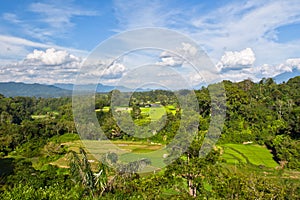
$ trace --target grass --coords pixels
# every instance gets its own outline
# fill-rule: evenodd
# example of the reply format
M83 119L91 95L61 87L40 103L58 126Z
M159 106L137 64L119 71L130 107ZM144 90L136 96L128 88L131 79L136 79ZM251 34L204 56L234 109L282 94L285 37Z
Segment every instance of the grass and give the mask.
M85 149L87 153L88 159L93 162L91 163L92 167L96 167L98 159L101 159L102 155L109 152L113 152L119 155L119 160L126 163L128 162L137 160L143 158L149 158L152 162L151 166L145 168L146 171L151 171L158 168L161 168L165 165L162 161L162 156L165 152L162 145L156 144L152 144L144 142L120 141L109 141L104 140L100 141L94 140L77 140L69 142L63 143L63 145L67 146L69 150L72 150L79 153L79 148L81 147ZM52 164L64 168L68 167L68 156L66 155L61 158L51 163Z
M176 113L176 109L174 105L166 105L168 106L152 107L140 107L142 116L143 115L150 115L151 119L153 120L157 120L161 118L161 116L167 112L169 112L173 114L174 116ZM101 109L97 109L94 111L98 112L102 111L104 112L108 112L110 108L109 106L106 106ZM123 107L115 107L118 108L125 108ZM131 109L128 109L128 111L131 111Z
M225 152L222 156L227 162L228 163L232 164L243 163L247 163L247 161L241 154L230 148L226 147L224 147L224 152Z
M139 159L146 158L151 159L151 166L146 166L143 171L148 173L161 169L165 166L162 156L167 153L162 144L152 144L147 142L137 141L124 141L120 140L112 141L104 140L106 141L88 140L79 140L77 134L66 134L52 139L48 142L54 142L65 146L68 150L72 150L78 152L81 147L85 149L87 153L88 159L91 163L92 169L96 170L98 162L97 161L104 154L108 152L114 152L119 155L119 160L126 163L131 161L135 161ZM238 170L242 173L246 171L251 175L251 173L257 173L262 176L266 176L272 178L278 177L279 170L274 168L279 165L272 159L272 154L265 147L257 145L229 144L222 145L223 150L222 157L228 162L223 165L231 170ZM27 158L32 161L34 167L41 170L49 164L56 165L61 168L68 168L69 162L69 154L65 154L55 160L43 157ZM287 178L295 180L299 180L300 172L285 169L281 178ZM17 156L11 156L11 158L8 157L0 163L3 166L0 171L4 173L8 172L5 166L9 166L9 159L17 159ZM206 188L209 189L209 184ZM243 164L241 165L235 165L237 164ZM263 167L257 167L259 166L265 166Z
M161 150L153 151L143 152L139 151L139 153L134 152L132 153L127 153L120 155L119 159L123 162L125 162L125 163L141 159L146 158L148 158L150 161L151 159L151 166L147 166L144 171L152 171L156 169L160 169L164 167L165 167L165 163L163 161L163 154L165 154L167 153L165 149L159 149Z
M140 108L141 110L141 114L149 117L146 118L148 118L152 121L156 121L160 119L165 113L166 115L166 110L165 108L161 106L162 107L150 107L146 108L142 107Z
M41 115L43 114L39 115L31 115L32 119L41 119L49 117L53 117L59 115L59 113L55 111L51 111L53 112L48 112L48 114L45 114Z
M167 112L171 112L174 116L176 113L176 109L174 105L167 105L169 106L165 106L165 107L167 111Z
M239 163L245 163L254 165L259 166L263 166L271 168L274 168L278 166L278 163L275 162L272 155L267 148L257 145L232 144L226 144L222 146L224 151L225 152L221 155L227 162L228 163L234 164Z
M141 111L141 115L144 116L140 119L137 119L134 121L136 125L138 125L142 126L151 122L152 121L157 121L161 119L163 115L164 115L169 112L175 115L176 113L176 108L172 105L167 105L169 106L150 107L140 107ZM116 109L120 109L121 112L131 112L132 110L132 108L128 107L116 107ZM97 109L94 111L98 112L102 111L104 112L108 112L110 108L111 107L107 106L101 109Z
M69 150L74 150L72 151L79 152L80 147L84 148L88 152L88 159L96 161L101 158L103 154L110 152L114 152L119 156L119 160L125 163L138 160L138 159L147 158L151 160L151 166L146 167L145 170L148 171L165 167L162 156L167 153L163 145L157 144L153 144L145 142L121 141L122 140L114 141L104 140L100 141L94 140L77 140L68 142L62 144L67 146ZM249 164L255 166L263 166L269 168L274 168L279 165L273 160L272 155L265 147L257 145L229 144L222 145L223 149L222 158L224 158L228 164ZM67 159L65 156L51 163L63 167L68 167Z
M40 119L48 117L48 115L31 115L32 119Z
M98 112L103 111L104 112L108 112L110 108L109 106L105 106L101 109L97 109L94 111Z
M68 142L76 140L80 140L80 138L78 134L67 133L62 135L56 136L54 136L49 140L56 143L61 143Z

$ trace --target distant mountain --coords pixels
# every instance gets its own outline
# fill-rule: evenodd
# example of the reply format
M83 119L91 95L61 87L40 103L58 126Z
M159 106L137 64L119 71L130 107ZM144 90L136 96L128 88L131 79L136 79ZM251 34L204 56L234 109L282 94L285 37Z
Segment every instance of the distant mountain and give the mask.
M300 76L300 70L295 69L294 68L292 72L286 72L278 75L273 78L273 80L277 83L287 82L290 79L297 76Z
M119 90L123 92L128 92L132 91L132 89L122 86L114 86L104 85L99 83L97 86L96 91L96 92L101 93L106 93L116 89L117 90ZM69 90L73 90L74 84L66 84L56 83L58 84L54 84L54 86L59 88ZM94 89L96 85L94 84L87 84L85 85L75 85L78 87L85 89ZM148 89L143 89L139 88L135 91L145 91Z
M26 96L33 97L31 96L40 97L56 97L71 96L73 90L74 84L64 84L58 83L53 85L37 84L38 83L31 84L15 82L0 82L0 94L4 94L2 95L9 97L22 96ZM111 91L115 89L119 90L123 92L129 92L133 90L131 89L126 87L120 86L110 86L106 85L98 84L96 90L96 92L101 93L106 93ZM86 85L80 85L78 86L84 89L94 89L96 85L88 84ZM146 91L149 89L143 89L139 88L135 90L138 91Z
M63 84L59 83L52 85L39 84L35 83L34 84L30 84L15 82L0 82L0 94L9 97L22 96L26 96L33 97L31 96L40 97L55 97L72 96L72 91L75 84ZM291 72L286 72L276 76L272 79L277 83L288 82L289 80L293 80L293 77L300 76L300 70L295 69ZM129 88L122 86L113 86L98 84L95 92L102 93L106 93L111 91L115 89L119 90L123 92L133 92L133 90ZM95 88L95 85L91 84L85 85L76 85L81 88L90 90ZM147 88L137 88L134 92L142 92L154 90ZM205 85L199 85L193 88L198 89Z
M73 90L73 84L58 83L55 83L53 86L63 89L68 90Z
M0 94L4 94L2 95L9 97L22 96L26 96L33 97L31 96L40 97L55 97L70 96L72 95L72 91L63 89L50 85L36 84L38 83L33 84L29 84L12 82L2 83L0 81Z

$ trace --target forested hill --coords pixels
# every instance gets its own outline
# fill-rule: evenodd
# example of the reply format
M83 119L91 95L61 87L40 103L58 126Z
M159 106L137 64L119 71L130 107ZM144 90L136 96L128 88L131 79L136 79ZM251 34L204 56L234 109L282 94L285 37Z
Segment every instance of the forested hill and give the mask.
M272 79L263 79L257 83L247 80L237 83L222 81L226 91L226 116L221 136L215 146L205 158L199 154L204 139L207 135L211 120L211 108L222 108L223 104L216 104L210 96L209 89L204 87L192 94L185 90L178 91L189 100L196 94L199 105L199 113L192 113L188 118L182 119L184 110L173 92L161 90L134 93L129 103L130 107L111 107L112 97L122 97L120 91L97 94L95 98L95 112L100 126L106 137L90 128L90 122L85 123L88 131L84 132L84 144L76 132L76 128L73 117L72 97L50 98L20 97L5 97L0 94L0 199L142 199L300 199L300 75L282 84L278 84ZM179 152L186 141L175 143L177 147L168 152L164 147L178 139L178 134L185 136L186 129L180 129L183 120L194 126L194 119L199 120L198 132L189 146L181 156L170 163L168 159ZM139 125L139 129L147 133L144 125L155 124L160 125L157 121L165 120L164 126L155 133L151 131L147 138L137 136L119 127L119 120L125 127L130 127L132 122L128 118L128 111L135 124ZM162 170L140 176L136 172L139 168L160 166L160 160L169 164ZM105 151L111 148L111 142L126 151L136 153L133 158L127 153L123 154ZM133 161L138 158L137 154L144 155L149 154L153 156L152 163L143 156L141 160ZM116 168L107 167L104 163L115 163ZM93 155L103 156L104 162ZM83 146L88 143L92 145L89 149ZM156 154L161 150L166 153L162 155ZM88 154L84 149L94 151ZM121 161L128 161L127 166ZM114 109L118 115L112 114Z
M72 84L60 84L48 85L35 83L31 84L15 82L0 82L0 94L1 94L7 97L14 97L18 96L29 97L41 97L45 98L54 97L62 97L71 96L74 85ZM113 90L118 90L122 92L128 92L133 90L126 87L120 86L114 87L116 86L111 86L107 85L99 84L95 87L96 86L91 84L89 85L80 85L83 87L88 89L92 89L96 88L97 93L107 93ZM286 84L300 84L299 76L290 79ZM134 91L138 92L142 92L151 91L150 89L146 88L139 88ZM240 86L243 84L248 83L254 84L252 81L246 80L236 84ZM267 81L265 80L271 80L271 79L264 79L259 82ZM275 84L275 80L272 79L272 84ZM225 84L231 81L224 81ZM281 85L283 84L278 84Z
M15 82L0 82L0 94L1 94L7 97L14 97L18 96L29 97L42 97L46 98L53 97L62 97L71 96L74 85L74 84L58 84L51 85L39 84L37 83L31 84ZM88 89L95 89L96 87L96 92L101 93L106 93L116 89L123 92L128 92L133 90L122 86L112 86L100 84L97 85L89 84L86 85L80 85L80 87ZM138 91L146 91L150 89L141 89L139 88L135 90Z
M77 85L83 88L89 89L93 89L93 91L96 87L96 92L101 93L106 93L111 91L115 89L119 90L123 92L127 92L132 90L123 86L116 86L104 85L100 83L96 86L95 84ZM69 90L73 90L74 86L74 84L61 84L57 83L53 85L59 88Z
M11 82L7 82L9 83L0 83L0 94L3 94L4 96L11 97L19 96L36 97L56 97L71 96L72 92L72 91L60 88L50 85L45 85L34 83L36 84L30 84Z

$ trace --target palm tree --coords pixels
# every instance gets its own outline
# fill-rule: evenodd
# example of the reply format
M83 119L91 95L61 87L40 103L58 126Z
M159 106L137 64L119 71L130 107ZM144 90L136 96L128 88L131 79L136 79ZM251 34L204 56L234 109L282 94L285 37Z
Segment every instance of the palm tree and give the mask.
M76 152L72 151L71 152L72 155L70 161L70 171L74 182L78 183L79 181L83 187L87 189L92 196L97 192L101 195L105 190L107 182L107 172L106 174L107 169L105 165L101 163L100 163L99 167L99 171L98 173L94 173L91 168L91 166L88 160L87 155L84 149L80 148L79 153L80 153L82 158L80 158Z
M114 153L109 153L104 156L106 164L99 162L98 172L94 173L91 168L91 166L88 160L87 155L84 149L80 148L79 152L80 156L75 152L71 150L71 156L69 165L72 178L75 183L80 183L95 199L95 196L102 196L104 192L108 192L112 190L116 187L123 187L119 185L120 183L124 184L124 181L128 181L128 178L133 177L139 170L144 168L146 165L150 165L151 161L147 159L142 159L124 164L118 163L118 155ZM108 172L109 168L105 165L110 163L116 166L116 170L113 176L108 179Z

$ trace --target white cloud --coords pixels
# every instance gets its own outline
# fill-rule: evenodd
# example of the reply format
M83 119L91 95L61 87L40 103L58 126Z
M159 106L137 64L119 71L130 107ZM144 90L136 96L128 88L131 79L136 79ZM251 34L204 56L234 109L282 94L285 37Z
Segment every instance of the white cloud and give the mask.
M236 2L227 4L227 5L211 11L210 13L203 15L194 15L192 19L194 27L199 31L189 34L191 35L202 44L206 46L210 53L214 57L220 57L220 55L224 49L237 49L249 46L257 52L257 60L259 64L274 62L280 62L290 56L285 50L288 49L287 44L279 43L275 40L277 36L276 28L285 25L300 22L300 16L298 15L300 11L300 2L296 0L292 0L290 1L258 1ZM272 48L273 44L277 44L277 48ZM271 32L273 37L269 37ZM280 51L276 50L280 47Z
M82 61L79 58L71 54L70 55L67 51L57 50L53 49L55 48L52 48L48 49L46 51L34 50L33 53L28 54L26 58L26 59L22 62L26 64L43 65L61 65L73 62L78 64Z
M0 81L12 81L32 83L44 83L48 84L59 83L74 83L76 79L78 73L82 65L82 58L76 56L70 53L65 50L57 50L53 48L49 48L44 51L42 50L35 50L31 53L28 54L24 60L10 64L0 66ZM87 66L82 72L82 75L86 81L92 83L96 80L99 81L99 77L107 82L116 82L112 80L121 78L126 72L126 68L123 64L109 60L103 61L98 61L95 67L91 66L92 67ZM103 68L107 63L108 67ZM94 71L88 70L90 69L94 69Z
M74 83L75 80L81 66L82 59L69 53L69 52L51 48L44 51L40 50L34 50L32 53L28 54L24 60L13 64L0 66L0 77L1 81L13 81L33 83L34 82L51 84L56 83ZM225 70L220 75L220 80L225 79L233 81L241 81L248 78L257 81L264 77L272 77L285 72L291 72L295 69L300 70L300 58L291 58L282 63L274 65L266 64L244 68L240 68L240 70ZM94 67L88 68L86 72L83 72L85 83L99 81L104 84L116 85L125 76L132 73L125 65L118 61L106 60L101 60L96 63ZM147 66L148 71L144 72L146 75L138 78L145 82L145 77L149 76L148 80L156 81L155 77L162 81L166 81L170 77L174 78L176 74L180 77L184 78L188 83L194 86L201 84L210 82L208 77L215 77L209 71L205 70L198 73L193 72L186 66L178 71L177 68L160 68ZM182 82L177 83L173 80L176 87L183 84ZM239 62L236 63L240 63L248 64L251 62ZM186 68L188 71L180 71ZM136 80L138 76L135 76L134 80ZM135 68L141 70L143 69Z
M260 71L259 75L262 77L274 77L282 73L286 72L291 71L290 67L289 67L284 64L274 65L265 64L259 67Z
M33 47L38 48L46 48L49 46L46 44L40 43L31 41L26 39L16 37L4 35L0 35L0 46L1 44L0 53L0 59L10 59L15 61L18 60L22 59L29 53L28 49Z
M22 15L22 17L20 13L7 12L2 15L2 19L11 24L7 29L11 29L15 36L21 34L28 36L27 37L36 39L40 41L47 42L53 42L57 38L65 38L72 28L76 26L74 18L77 17L89 17L98 15L98 11L84 9L75 5L72 1L66 1L62 2L58 1L44 2L31 3L24 8L24 12L31 14L29 15Z
M250 1L233 1L226 3L220 3L221 6L208 10L203 9L201 3L193 4L193 7L183 4L179 6L174 3L170 7L170 2L167 1L159 3L155 1L150 3L144 3L135 2L128 4L121 1L115 1L116 9L116 15L120 22L120 26L124 29L152 26L157 26L171 28L179 31L193 38L203 48L207 51L212 60L216 63L226 50L235 49L242 49L250 46L256 54L256 65L262 65L265 63L273 64L280 63L292 56L295 58L300 50L300 40L294 41L289 41L282 43L278 41L280 38L276 28L291 24L296 24L300 22L300 1L296 0L285 1L277 0L269 0L265 1L255 0ZM168 58L164 62L177 64L176 60Z
M78 81L85 82L98 83L100 80L101 84L104 79L106 82L113 79L120 79L127 71L127 69L123 63L118 60L110 59L103 59L101 60L97 59L93 60L92 58L87 58L83 63L83 64L80 70L80 79L78 79Z
M0 73L1 81L13 81L35 83L46 83L48 84L60 82L64 82L68 83L73 82L79 68L82 59L71 54L66 51L58 50L51 48L44 51L38 50L34 50L32 53L28 54L24 60L11 64L0 66L2 73Z
M123 30L145 27L166 27L167 21L171 21L172 16L178 12L173 9L165 9L163 1L153 0L155 1L142 1L136 0L126 1L114 0L114 7L116 12L114 13L119 23L120 28Z
M36 42L34 42L30 40L18 37L3 35L0 34L0 60L3 65L2 59L3 60L11 60L12 62L16 62L19 60L23 59L35 48L47 49L48 48L63 49L70 52L75 55L79 57L85 57L88 53L87 51L76 49L63 47L61 46L51 44Z
M21 20L19 20L16 14L10 13L5 13L2 15L3 19L6 19L4 20L8 21L12 23L16 23L15 24L21 23Z
M173 54L165 52L163 52L160 57L161 61L156 63L159 65L165 66L180 67L183 63L183 59Z
M295 58L291 59L288 59L282 63L272 65L270 64L264 64L257 66L253 66L249 68L242 68L239 70L232 70L226 71L222 73L221 74L222 79L225 79L233 81L241 81L249 78L253 80L254 81L258 81L265 77L265 78L274 77L283 73L288 72L293 72L294 69L300 70L300 58Z
M292 59L288 59L286 60L286 64L292 68L298 68L296 69L300 70L300 58L294 58Z
M182 43L182 51L183 55L194 56L197 54L197 48L188 43Z
M121 63L114 62L104 70L103 71L101 74L101 78L108 79L116 79L120 78L124 75L126 71L126 67Z
M61 3L59 2L52 2L51 4L49 3L33 3L29 6L29 10L36 13L40 14L41 16L40 20L43 22L48 24L55 31L63 31L74 26L74 25L71 20L73 17L80 16L94 16L98 14L96 11L85 10L77 7L68 2Z
M260 79L261 78L257 78L254 73L250 72L246 70L241 70L243 71L233 71L229 73L222 74L220 75L222 80L229 80L235 82L242 81L246 79L251 79L253 81L259 81Z
M145 2L137 1L114 1L115 8L114 13L119 23L120 30L127 30L133 28L155 26L171 28L191 36L200 46L205 48L220 69L223 77L235 80L252 77L253 79L264 76L268 77L275 76L280 73L291 71L295 68L299 69L299 60L290 58L299 56L300 48L300 40L280 42L280 34L276 31L281 26L300 23L300 1L296 0L285 1L275 0L262 1L258 0L251 1L232 1L210 10L206 10L198 4L187 12L187 7L182 3L182 7L175 3L170 6L170 1L149 1ZM77 69L75 65L76 61L69 58L63 52L59 53L55 51L51 57L49 52L44 51L40 54L32 52L32 48L46 49L53 47L59 51L65 48L50 44L51 38L58 37L76 25L73 20L76 16L95 16L97 12L76 7L72 2L62 3L54 2L50 3L32 3L28 10L41 18L35 21L35 27L31 26L29 22L13 13L6 13L1 16L7 21L24 27L25 32L32 37L45 39L49 43L40 43L20 38L0 34L0 60L21 60L27 55L30 57L19 63L25 64L30 61L32 68L24 67L20 64L12 65L7 69L2 67L0 71L2 80L9 80L2 74L11 72L11 77L27 74L33 76L41 77L54 76L53 74L62 74L61 77L67 80L66 76L73 75L71 70L65 72L65 68ZM159 64L165 66L181 66L185 63L181 58L169 52L161 53ZM100 72L109 78L119 77L126 72L126 68L121 63L119 67L112 67ZM77 58L87 52L74 49L65 49ZM193 49L186 44L182 44L182 53L193 54ZM52 69L52 71L43 71L42 67ZM165 42L171 43L175 38L171 39ZM233 51L238 49L245 49L239 52ZM124 65L129 66L131 60ZM153 38L154 41L160 38Z
M203 74L195 73L191 74L189 76L185 77L187 81L188 79L189 81L190 82L192 86L197 86L203 84L201 85L206 84L207 84L206 80L203 78Z
M172 53L173 52L163 51L160 55L160 59L161 61L156 63L156 64L164 66L179 67L183 65L185 61L184 58L188 61L191 60L189 59L194 60L194 58L193 58L197 53L197 48L188 43L184 43L183 41L182 46L183 47L178 48L175 50L176 54Z
M295 68L296 69L300 70L300 58L295 58L293 59L288 59L283 63L277 65L273 65L265 64L259 67L260 72L263 77L274 77L282 73L288 72L292 72Z
M247 48L241 51L228 51L222 56L220 61L218 62L217 67L218 68L222 71L223 70L234 70L241 69L246 67L250 67L254 63L256 58L254 53L251 48Z

